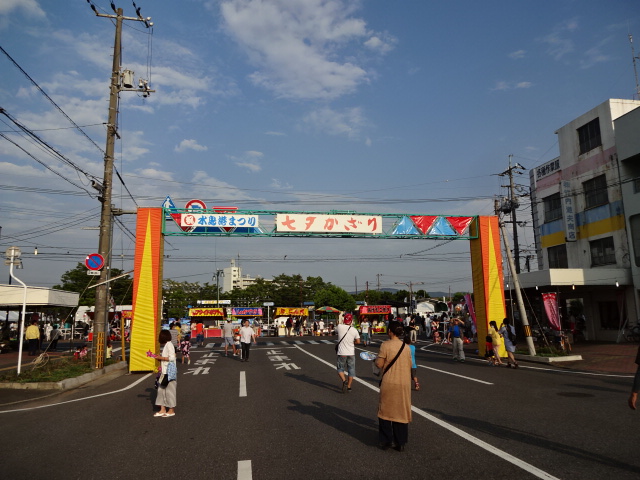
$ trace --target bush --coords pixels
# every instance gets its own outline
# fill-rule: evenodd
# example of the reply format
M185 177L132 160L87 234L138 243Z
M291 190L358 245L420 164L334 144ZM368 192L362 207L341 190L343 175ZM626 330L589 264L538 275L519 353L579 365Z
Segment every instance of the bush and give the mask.
M24 365L21 373L18 377L16 371L12 371L0 374L0 382L15 382L22 383L45 382L58 382L70 378L74 378L93 371L89 358L81 360L77 360L71 357L59 357L54 359L50 358L48 362L43 366L39 367L35 367L31 365ZM105 362L105 366L116 362L112 359L109 359Z

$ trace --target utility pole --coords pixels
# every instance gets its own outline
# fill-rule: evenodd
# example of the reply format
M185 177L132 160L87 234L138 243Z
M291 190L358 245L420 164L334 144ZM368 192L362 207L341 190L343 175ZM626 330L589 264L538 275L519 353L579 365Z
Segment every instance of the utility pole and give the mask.
M518 237L517 222L517 217L516 212L519 205L518 197L515 193L516 187L514 183L514 171L519 174L526 169L517 163L512 166L512 159L513 155L509 155L509 168L505 171L499 174L499 176L509 176L509 197L503 201L500 210L504 213L510 213L514 240L514 260L516 273L520 274L520 253Z
M138 17L124 17L122 8L116 9L112 1L111 6L115 15L99 13L94 5L90 3L92 9L98 17L115 19L116 30L115 34L110 92L106 145L104 159L104 173L102 185L95 186L101 194L98 198L102 202L99 238L99 254L105 259L105 265L101 271L99 281L100 285L96 289L96 297L93 327L93 337L91 359L91 367L97 369L104 366L107 327L108 323L109 281L112 245L112 228L114 209L111 203L112 197L112 183L114 163L115 137L119 138L118 129L118 112L119 94L122 90L141 92L145 98L153 91L149 89L147 80L140 79L138 88L133 88L132 77L134 72L126 71L121 73L121 46L122 26L123 20L138 21L142 22L149 28L153 26L149 18L141 17L139 7L136 11Z

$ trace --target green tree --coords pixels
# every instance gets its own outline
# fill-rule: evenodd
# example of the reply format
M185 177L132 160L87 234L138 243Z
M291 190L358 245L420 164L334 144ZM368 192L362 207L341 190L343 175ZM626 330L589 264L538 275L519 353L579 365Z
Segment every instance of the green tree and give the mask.
M55 289L80 293L79 305L95 305L96 288L88 288L91 284L95 284L97 277L87 275L87 267L79 262L75 268L64 273L61 277L61 284L53 287ZM110 289L110 294L113 298L115 303L119 305L128 305L132 303L133 287L133 279L128 276L113 280L109 283ZM121 269L111 268L110 278L118 277L124 273Z
M343 311L354 311L356 306L354 298L347 292L343 289L337 286L329 284L323 289L317 292L313 298L316 308L324 306L330 306Z

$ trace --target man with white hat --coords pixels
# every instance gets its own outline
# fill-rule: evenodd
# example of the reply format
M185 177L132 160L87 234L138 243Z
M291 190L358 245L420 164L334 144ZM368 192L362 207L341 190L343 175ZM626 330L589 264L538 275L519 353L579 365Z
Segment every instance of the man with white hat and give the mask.
M345 314L343 323L337 326L336 331L339 340L336 346L337 358L337 371L339 376L342 381L342 393L351 392L352 383L355 376L355 349L354 345L360 343L360 337L357 329L352 326L352 314Z

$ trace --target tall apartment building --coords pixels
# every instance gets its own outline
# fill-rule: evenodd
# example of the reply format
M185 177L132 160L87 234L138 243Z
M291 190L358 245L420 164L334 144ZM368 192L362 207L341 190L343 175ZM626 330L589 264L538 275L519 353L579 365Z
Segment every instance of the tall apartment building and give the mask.
M222 292L228 292L237 289L245 289L250 285L254 284L259 277L251 277L248 275L243 276L241 267L237 265L234 259L231 259L230 266L223 269L223 275ZM272 280L263 279L264 281L269 282Z
M633 326L639 317L640 259L640 184L640 101L616 99L606 101L557 130L560 156L530 171L533 222L539 271L521 274L519 279L528 297L539 298L541 292L555 292L559 294L562 315L566 326L571 313L581 310L586 319L586 338L616 341L621 326L627 321ZM537 315L544 316L539 301Z

